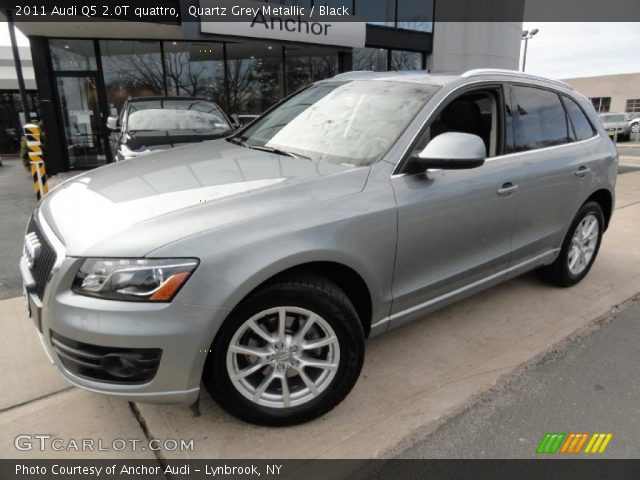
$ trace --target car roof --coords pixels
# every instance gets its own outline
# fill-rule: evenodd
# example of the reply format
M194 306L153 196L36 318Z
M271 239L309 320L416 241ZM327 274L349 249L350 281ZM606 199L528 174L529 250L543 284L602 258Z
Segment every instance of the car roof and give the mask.
M476 69L460 73L431 73L427 70L397 71L382 72L364 71L359 71L347 72L334 76L331 80L381 80L407 82L442 86L453 83L462 82L466 79L483 77L489 80L512 81L520 81L528 83L545 84L566 90L573 90L573 87L564 82L513 70L493 69Z

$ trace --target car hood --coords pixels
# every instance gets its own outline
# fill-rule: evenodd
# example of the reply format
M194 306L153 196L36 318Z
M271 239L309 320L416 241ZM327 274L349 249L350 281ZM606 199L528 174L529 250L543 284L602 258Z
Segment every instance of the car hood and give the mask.
M68 256L142 256L168 243L211 229L218 228L314 203L359 192L364 188L370 168L314 162L250 149L232 144L224 140L214 140L165 151L101 167L68 180L50 192L41 205L42 215L65 246Z

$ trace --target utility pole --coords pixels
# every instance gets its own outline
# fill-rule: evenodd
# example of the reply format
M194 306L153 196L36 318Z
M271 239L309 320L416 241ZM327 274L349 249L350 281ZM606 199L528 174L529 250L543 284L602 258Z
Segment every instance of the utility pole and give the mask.
M14 60L17 76L19 92L25 117L25 124L31 123L30 109L27 101L26 90L22 69L19 50L17 44L15 33L15 28L13 18L13 14L11 10L7 9L5 13L7 20L11 44Z
M528 46L528 40L535 36L539 31L540 30L536 28L530 31L526 30L525 29L522 33L522 38L525 42L524 52L523 57L522 72L525 72Z

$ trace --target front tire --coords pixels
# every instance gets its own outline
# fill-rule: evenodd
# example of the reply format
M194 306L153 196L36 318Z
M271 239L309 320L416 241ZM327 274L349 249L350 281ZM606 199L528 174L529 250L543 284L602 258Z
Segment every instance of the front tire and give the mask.
M600 247L605 225L604 216L601 206L595 202L588 202L582 206L576 215L568 231L558 258L550 265L544 267L539 270L540 275L546 280L557 285L565 287L576 285L588 274L594 262Z
M212 345L203 376L203 381L207 389L219 405L237 418L260 425L277 426L299 424L321 416L339 404L353 388L359 376L364 358L364 336L362 326L354 307L341 289L331 281L321 276L306 274L286 277L273 281L258 289L239 305L221 327Z

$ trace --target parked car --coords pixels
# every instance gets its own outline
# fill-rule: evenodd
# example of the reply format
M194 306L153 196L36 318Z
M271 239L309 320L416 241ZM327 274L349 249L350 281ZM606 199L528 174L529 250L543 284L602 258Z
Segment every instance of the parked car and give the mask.
M631 113L630 115L629 113L631 133L639 133L640 131L640 113Z
M202 383L225 410L246 421L270 425L294 424L316 418L338 405L355 385L363 365L365 340L481 290L535 269L550 281L565 288L579 283L592 267L613 211L618 156L590 102L566 84L510 71L479 70L456 76L387 72L353 72L315 83L293 95L231 137L163 152L84 173L56 188L46 197L29 222L21 265L30 313L45 348L66 380L82 388L137 402L195 402Z
M218 105L205 99L186 97L141 97L128 99L122 109L119 117L108 117L106 126L112 130L110 141L114 159L121 160L142 156L155 151L167 149L191 143L220 138L233 132L234 127L229 119Z
M623 113L605 113L600 115L600 119L607 133L612 139L617 136L617 140L626 141L630 140L631 127L628 116Z

